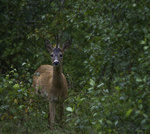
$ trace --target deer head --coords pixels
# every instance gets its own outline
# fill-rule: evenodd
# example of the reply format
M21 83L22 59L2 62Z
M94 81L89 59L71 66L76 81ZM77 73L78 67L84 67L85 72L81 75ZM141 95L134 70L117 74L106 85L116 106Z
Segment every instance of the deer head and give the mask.
M64 43L62 48L61 49L59 44L55 44L57 45L54 47L52 45L49 41L46 41L45 44L48 51L49 51L52 63L52 65L57 67L58 66L62 64L63 59L63 55L65 51L66 51L70 44L69 42Z

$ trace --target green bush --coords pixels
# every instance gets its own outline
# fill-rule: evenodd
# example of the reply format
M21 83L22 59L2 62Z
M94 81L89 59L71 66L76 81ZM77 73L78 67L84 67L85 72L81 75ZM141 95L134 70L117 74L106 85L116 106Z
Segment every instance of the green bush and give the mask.
M57 43L56 36L60 37L59 42L62 43L69 39L72 44L69 50L64 55L63 69L69 85L69 94L65 104L65 112L63 128L57 123L55 129L52 133L106 134L111 133L116 134L125 133L150 134L150 93L149 89L150 85L150 55L149 57L150 49L150 15L149 0L138 1L132 0L120 1L104 0L100 1L92 0L85 1L81 0L76 1L70 0L66 0L65 2L57 0L53 1L41 0L43 1L32 0L8 1L2 0L0 3L0 18L1 22L0 29L1 36L0 37L0 102L0 133L51 133L48 124L48 102L43 98L33 94L32 83L32 75L37 68L43 64L50 64L50 57L44 46L44 40L49 39L53 45Z

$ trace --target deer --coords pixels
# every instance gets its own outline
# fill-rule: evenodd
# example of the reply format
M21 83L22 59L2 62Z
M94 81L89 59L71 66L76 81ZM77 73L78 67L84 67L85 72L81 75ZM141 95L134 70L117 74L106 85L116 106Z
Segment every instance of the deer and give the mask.
M64 52L67 50L70 45L70 43L68 42L64 43L62 48L61 49L59 44L56 44L56 47L53 47L51 43L48 41L46 41L45 44L46 47L49 52L51 59L52 65L41 65L35 72L35 74L39 74L33 76L33 86L35 90L35 94L41 94L41 96L46 97L49 102L49 123L50 129L52 129L54 128L55 120L56 109L56 105L59 104L59 115L61 121L64 113L64 102L67 97L68 87L67 81L65 76L62 72L62 65Z

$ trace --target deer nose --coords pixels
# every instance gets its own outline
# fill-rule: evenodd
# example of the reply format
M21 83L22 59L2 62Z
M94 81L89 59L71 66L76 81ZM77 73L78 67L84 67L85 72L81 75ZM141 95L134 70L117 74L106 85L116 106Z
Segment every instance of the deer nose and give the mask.
M54 60L54 64L55 66L59 64L59 61L58 60Z

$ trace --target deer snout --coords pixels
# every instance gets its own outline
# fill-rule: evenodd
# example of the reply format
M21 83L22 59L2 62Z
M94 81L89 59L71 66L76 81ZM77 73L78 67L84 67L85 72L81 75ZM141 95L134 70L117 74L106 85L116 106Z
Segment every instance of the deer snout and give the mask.
M58 60L54 60L54 64L55 66L59 65L59 61Z

